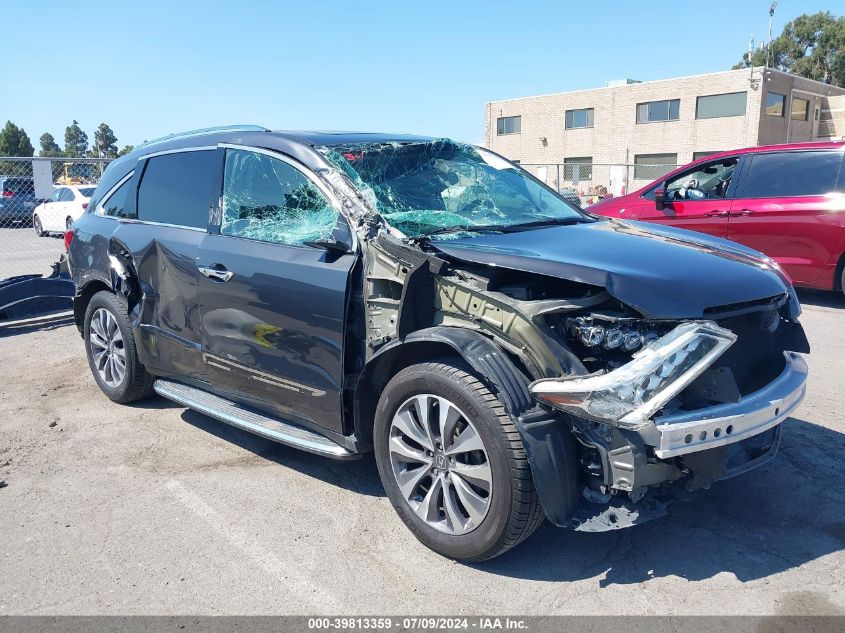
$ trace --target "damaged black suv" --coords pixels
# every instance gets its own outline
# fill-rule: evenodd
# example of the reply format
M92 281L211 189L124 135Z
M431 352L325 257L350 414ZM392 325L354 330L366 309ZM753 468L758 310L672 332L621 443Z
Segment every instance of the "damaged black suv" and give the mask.
M809 352L795 292L776 262L741 245L681 230L592 216L574 207L522 169L488 150L441 139L380 134L281 132L241 126L188 133L149 143L110 164L86 211L69 236L69 262L76 288L74 309L95 381L110 399L127 404L154 392L234 426L319 455L346 460L373 450L384 489L402 520L427 547L455 559L480 560L496 556L524 540L547 518L557 525L587 532L627 527L663 515L675 500L763 463L777 452L781 425L804 397L808 366L799 354Z

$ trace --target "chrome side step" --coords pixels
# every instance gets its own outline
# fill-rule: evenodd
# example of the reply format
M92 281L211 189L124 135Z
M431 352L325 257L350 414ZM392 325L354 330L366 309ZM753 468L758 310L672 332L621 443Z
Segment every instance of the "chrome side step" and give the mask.
M202 390L169 380L159 379L154 382L154 391L163 397L233 426L277 442L317 454L337 459L351 459L359 456L327 438L309 430L250 410L226 399Z

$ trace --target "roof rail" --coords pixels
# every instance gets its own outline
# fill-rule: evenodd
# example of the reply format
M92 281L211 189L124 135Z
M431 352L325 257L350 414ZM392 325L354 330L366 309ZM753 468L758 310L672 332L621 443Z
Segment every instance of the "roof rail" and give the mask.
M220 132L270 132L271 130L262 126L246 124L248 125L237 125L219 126L199 129L176 133L146 141L137 147L147 147L154 144L211 133Z

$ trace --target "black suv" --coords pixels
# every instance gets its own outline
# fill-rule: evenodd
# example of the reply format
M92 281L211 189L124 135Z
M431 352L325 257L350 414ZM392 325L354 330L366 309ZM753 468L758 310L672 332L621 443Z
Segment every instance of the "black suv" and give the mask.
M591 216L573 206L522 169L488 150L441 139L382 134L283 132L243 126L186 133L147 144L110 164L85 213L66 237L76 293L74 308L94 378L108 398L125 404L156 393L234 426L322 456L346 460L373 450L383 485L400 518L425 545L451 558L476 561L498 555L528 537L546 517L558 525L582 531L613 530L660 517L675 500L767 461L778 449L781 424L803 399L808 368L799 353L809 351L794 290L774 261L737 244L682 230Z

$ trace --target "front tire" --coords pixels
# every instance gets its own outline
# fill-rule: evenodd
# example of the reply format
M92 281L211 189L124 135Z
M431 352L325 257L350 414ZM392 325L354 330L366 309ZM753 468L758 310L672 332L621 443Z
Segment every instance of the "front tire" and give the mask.
M72 217L68 216L66 219L66 230L72 230L73 224L74 221Z
M95 380L100 388L113 402L128 403L148 397L152 392L153 378L139 361L127 309L126 300L110 292L102 291L93 296L87 308L84 323L84 337L89 366Z
M32 224L37 237L42 237L46 234L43 230L43 227L40 219L37 214L33 218Z
M465 363L451 359L414 365L404 369L391 379L383 391L376 411L374 425L374 447L379 474L392 505L404 523L421 542L439 554L462 561L481 561L501 554L529 537L545 519L535 490L526 453L512 419L501 402Z

